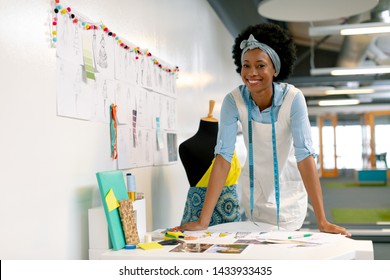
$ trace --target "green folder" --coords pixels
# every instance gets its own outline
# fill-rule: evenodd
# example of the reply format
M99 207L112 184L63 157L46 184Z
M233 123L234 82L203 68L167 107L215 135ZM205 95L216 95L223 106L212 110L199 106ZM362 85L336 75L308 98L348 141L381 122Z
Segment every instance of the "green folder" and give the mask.
M116 171L110 171L100 172L96 173L98 183L104 209L106 216L108 226L109 236L114 250L119 250L124 248L126 244L124 234L122 227L120 216L118 208L111 207L109 202L106 198L108 194L111 199L113 194L117 201L122 200L128 199L127 187L122 173L123 172L115 170Z

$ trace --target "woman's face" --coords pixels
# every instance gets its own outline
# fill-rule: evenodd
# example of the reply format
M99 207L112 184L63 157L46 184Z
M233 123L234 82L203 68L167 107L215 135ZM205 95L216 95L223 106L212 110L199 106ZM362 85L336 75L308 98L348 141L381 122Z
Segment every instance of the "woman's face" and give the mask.
M250 92L254 93L266 90L270 88L272 89L272 84L273 78L276 72L274 68L273 64L270 58L267 53L258 48L251 50L249 50L244 54L241 71L241 76L244 83L248 88Z

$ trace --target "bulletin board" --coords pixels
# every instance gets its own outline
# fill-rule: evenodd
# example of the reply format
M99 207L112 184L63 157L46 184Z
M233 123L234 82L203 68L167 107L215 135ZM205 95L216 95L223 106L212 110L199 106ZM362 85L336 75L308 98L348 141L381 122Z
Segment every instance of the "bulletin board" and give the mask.
M117 34L102 22L96 22L67 6L65 2L53 0L51 32L53 47L56 47L57 59L57 116L107 124L107 129L110 129L111 105L117 105L116 138L117 158L113 158L116 162L119 169L148 166L170 164L178 161L177 147L176 84L179 68L163 61L152 54L145 48L139 47Z

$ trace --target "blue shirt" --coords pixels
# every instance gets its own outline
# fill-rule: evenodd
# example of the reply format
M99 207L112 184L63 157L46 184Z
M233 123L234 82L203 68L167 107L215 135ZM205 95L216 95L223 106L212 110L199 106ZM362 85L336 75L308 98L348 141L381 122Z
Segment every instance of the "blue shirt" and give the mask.
M315 156L314 150L312 146L311 130L306 103L303 93L299 91L294 98L291 109L290 116L290 121L296 160L298 162L310 155ZM220 123L215 154L219 154L230 163L234 152L238 128L239 114L233 95L230 93L225 96L222 104L220 116ZM247 105L249 101L253 103L252 110L252 120L256 122L267 124L271 124L271 107L261 111L251 98L250 93L245 85L240 85L239 87L245 103ZM275 121L277 121L277 117L285 96L287 92L288 84L280 83L273 83L274 96L273 109L275 116Z

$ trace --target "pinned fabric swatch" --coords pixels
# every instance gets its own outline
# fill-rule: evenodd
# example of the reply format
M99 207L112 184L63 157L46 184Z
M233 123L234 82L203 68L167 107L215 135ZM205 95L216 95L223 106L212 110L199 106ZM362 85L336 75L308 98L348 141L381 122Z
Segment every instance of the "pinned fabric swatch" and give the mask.
M112 188L110 188L110 189L106 195L105 199L107 206L109 212L110 212L119 207L121 205L118 202L118 201L115 196L114 192Z
M117 159L118 156L117 143L117 105L113 104L110 107L110 128L111 148L111 155L112 159Z

